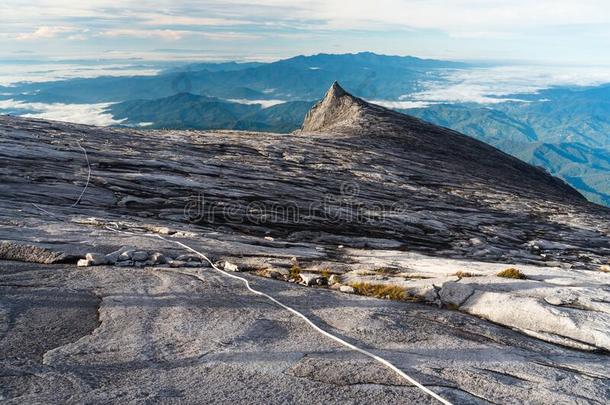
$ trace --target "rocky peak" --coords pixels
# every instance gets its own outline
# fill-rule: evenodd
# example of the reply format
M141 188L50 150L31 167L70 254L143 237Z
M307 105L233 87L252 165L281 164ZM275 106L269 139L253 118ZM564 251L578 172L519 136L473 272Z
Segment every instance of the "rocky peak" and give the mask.
M347 92L335 81L327 92L324 98L313 106L306 116L303 123L302 132L313 132L326 131L343 127L348 127L352 126L358 122L367 103L359 98L353 96Z
M325 98L329 97L333 97L352 96L344 90L337 81L334 81L333 83L327 92Z

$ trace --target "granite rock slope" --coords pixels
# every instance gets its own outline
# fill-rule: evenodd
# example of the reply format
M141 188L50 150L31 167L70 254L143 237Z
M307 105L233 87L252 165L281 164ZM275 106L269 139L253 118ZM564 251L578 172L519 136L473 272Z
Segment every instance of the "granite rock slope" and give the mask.
M119 286L141 267L76 267L76 260L111 253L126 245L138 252L158 252L171 259L187 253L146 234L160 234L195 246L215 260L232 262L240 270L287 280L292 272L333 274L338 290L358 292L362 284L397 286L410 299L428 303L426 319L404 331L404 319L373 313L364 320L348 308L353 298L408 314L416 304L357 297L258 278L262 286L293 300L322 323L375 347L364 329L386 336L404 336L384 346L388 356L398 360L406 348L395 342L435 339L426 328L441 319L469 324L511 337L500 342L509 352L488 351L490 364L467 367L473 354L458 356L459 349L479 340L474 329L449 329L448 333L466 340L444 344L442 340L427 353L438 360L434 375L448 379L454 369L466 370L458 386L471 384L473 396L453 393L456 402L503 402L512 395L526 401L535 385L531 378L501 367L493 361L520 352L509 362L519 368L531 367L525 348L559 353L579 364L560 363L553 373L573 373L578 383L563 385L566 397L539 397L533 402L550 403L581 395L588 403L608 393L607 352L610 348L610 274L606 272L610 259L610 209L590 203L560 180L476 140L357 99L335 84L306 117L302 130L290 135L227 131L145 131L91 126L0 116L0 259L41 263L20 269L27 283L6 278L7 296L39 293L47 303L51 296L70 300L74 290L37 293L37 288L58 288L51 269L62 268L81 295L85 310L98 297L111 308L130 308L126 319L138 319L150 299L158 299L171 290L183 298L170 300L178 309L190 305L178 279L160 276L166 272L197 270L148 265L143 269L167 282L160 291L149 286L145 278L136 300L108 298L107 283ZM45 365L63 364L61 374L79 370L103 340L103 352L131 350L132 362L122 366L109 354L104 371L125 367L150 371L166 356L170 368L185 364L172 362L173 351L157 353L156 344L142 341L130 349L129 343L147 323L122 336L118 325L113 333L100 336L95 332L66 348L44 353ZM297 367L284 362L280 369L311 381L352 379L364 385L369 377L357 371L347 376L330 367L326 374L314 376L310 362L328 361L310 358ZM254 333L272 346L283 324L263 322ZM3 301L5 336L16 336L15 304ZM503 278L496 275L509 267L517 269L524 279ZM333 305L342 310L332 314L324 294L341 295ZM538 377L553 390L562 376ZM75 335L91 330L89 312L73 316L89 319ZM192 364L204 362L186 345ZM9 275L15 263L4 261L0 268ZM255 339L245 340L255 353L261 348ZM505 387L518 380L522 395ZM22 324L32 329L40 320L35 317ZM521 332L510 331L475 317L486 319ZM142 345L155 356L137 355ZM225 305L248 306L246 298ZM223 321L229 323L236 315L231 311ZM184 319L197 315L184 308ZM242 363L234 362L236 370L244 370Z

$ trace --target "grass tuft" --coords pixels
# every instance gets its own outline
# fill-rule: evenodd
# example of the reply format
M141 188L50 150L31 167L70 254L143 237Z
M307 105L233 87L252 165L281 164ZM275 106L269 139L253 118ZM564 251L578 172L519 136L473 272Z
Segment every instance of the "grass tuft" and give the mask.
M299 281L301 280L301 275L300 277L301 272L301 268L297 262L295 261L290 268L288 272L288 277L290 280Z
M515 268L508 268L498 273L497 274L498 277L517 279L526 279L527 277L519 270Z
M408 295L405 289L400 287L382 284L375 284L363 282L358 282L350 285L355 289L356 293L360 295L386 299L406 301L419 301L419 298Z
M480 276L477 274L463 271L459 271L453 274L459 278L476 277Z
M378 268L373 270L376 274L392 275L399 273L399 270L395 268L385 267L382 267Z

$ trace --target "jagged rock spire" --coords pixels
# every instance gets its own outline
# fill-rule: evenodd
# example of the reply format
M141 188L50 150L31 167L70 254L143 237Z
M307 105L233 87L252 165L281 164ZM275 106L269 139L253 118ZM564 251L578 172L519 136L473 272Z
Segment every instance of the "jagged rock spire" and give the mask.
M347 92L335 81L327 92L324 98L319 102L315 104L305 117L302 128L302 132L318 132L352 125L357 122L366 103L362 100L353 96Z
M340 85L337 80L333 82L333 83L327 92L325 96L325 98L329 97L340 97L345 95L349 95Z

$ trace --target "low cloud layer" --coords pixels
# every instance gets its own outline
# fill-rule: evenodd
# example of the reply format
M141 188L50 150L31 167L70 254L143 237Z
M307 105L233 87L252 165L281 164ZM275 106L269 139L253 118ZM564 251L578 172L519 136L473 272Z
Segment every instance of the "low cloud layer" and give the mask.
M23 82L41 82L70 79L73 78L92 78L102 76L123 76L146 75L155 75L160 71L160 67L149 64L116 63L94 64L60 63L46 63L0 63L0 86L9 86L16 83Z
M374 104L380 105L387 108L394 109L401 109L422 108L427 107L433 103L428 102L424 101L403 101L381 100L367 100Z
M403 95L400 100L407 102L436 103L471 103L491 104L509 101L520 101L512 95L525 94L535 94L541 90L556 86L591 86L610 83L610 70L602 67L577 67L525 66L503 66L497 67L449 71L442 76L442 80L436 80L422 83L424 91Z
M55 103L51 104L41 103L29 103L10 99L6 100L0 100L0 114L11 113L25 117L39 118L52 120L102 126L107 126L121 123L122 120L115 120L112 115L104 111L111 105L110 103L92 104L71 104Z
M264 108L266 108L285 103L287 101L283 100L278 100L274 99L266 100L259 100L237 99L230 99L226 101L228 101L241 104L252 105L260 105Z

